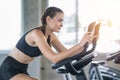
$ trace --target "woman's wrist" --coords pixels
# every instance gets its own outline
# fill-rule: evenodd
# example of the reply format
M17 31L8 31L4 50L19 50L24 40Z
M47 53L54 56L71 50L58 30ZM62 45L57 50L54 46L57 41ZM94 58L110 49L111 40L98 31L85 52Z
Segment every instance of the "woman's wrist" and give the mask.
M80 47L84 47L85 42L84 41L80 41L78 44Z
M84 48L84 46L80 43L76 44L79 46L80 53Z

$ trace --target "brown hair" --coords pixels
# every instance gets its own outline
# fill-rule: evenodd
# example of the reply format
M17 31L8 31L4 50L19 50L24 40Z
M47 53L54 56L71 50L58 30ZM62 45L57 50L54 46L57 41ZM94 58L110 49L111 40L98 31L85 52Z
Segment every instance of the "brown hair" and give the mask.
M45 26L47 25L46 18L48 16L50 16L50 18L54 18L54 17L56 14L61 12L62 14L63 12L60 8L54 7L48 7L43 14L41 18L41 21L42 25L41 29L43 33L44 34L45 34L46 28ZM50 36L49 34L47 41L50 46Z

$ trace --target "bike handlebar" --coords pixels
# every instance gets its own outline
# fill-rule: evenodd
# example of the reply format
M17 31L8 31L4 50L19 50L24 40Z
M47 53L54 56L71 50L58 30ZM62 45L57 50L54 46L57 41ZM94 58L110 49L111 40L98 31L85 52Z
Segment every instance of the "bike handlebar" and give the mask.
M80 69L87 65L88 63L92 61L92 59L96 56L92 54L86 57L83 57L89 54L95 50L96 44L97 39L95 38L94 37L92 44L93 45L91 49L88 51L87 50L88 46L89 46L87 42L84 46L84 47L83 51L80 53L74 56L63 60L55 64L53 64L51 65L52 69L56 69L64 65L65 65L66 69L72 74L75 75L80 73ZM88 32L93 32L94 30L94 34L92 35L96 35L99 34L100 23L96 25L96 27L92 25L96 23L91 23L93 24L90 24L88 28ZM78 61L73 64L72 62L73 60L77 60Z
M106 60L109 61L114 60L115 63L119 63L120 65L120 50L118 51L111 53L113 54L107 55Z

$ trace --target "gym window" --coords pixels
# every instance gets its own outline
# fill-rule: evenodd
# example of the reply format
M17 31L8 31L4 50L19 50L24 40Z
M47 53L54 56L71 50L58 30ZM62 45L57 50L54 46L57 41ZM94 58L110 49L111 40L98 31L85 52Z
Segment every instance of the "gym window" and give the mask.
M21 0L1 0L0 3L0 51L4 51L9 50L14 47L16 43L20 37L21 27Z
M89 23L95 20L103 19L104 20L110 20L110 25L103 22L102 26L103 26L100 31L100 36L96 49L99 53L106 53L117 50L120 48L120 25L119 21L120 17L120 9L119 0L68 0L49 0L49 6L55 6L61 8L64 12L65 14L64 25L61 31L58 35L59 38L65 46L69 47L73 45L77 42L79 42L82 36L86 30L88 26ZM111 26L111 27L108 26L112 25ZM68 4L70 5L67 5Z

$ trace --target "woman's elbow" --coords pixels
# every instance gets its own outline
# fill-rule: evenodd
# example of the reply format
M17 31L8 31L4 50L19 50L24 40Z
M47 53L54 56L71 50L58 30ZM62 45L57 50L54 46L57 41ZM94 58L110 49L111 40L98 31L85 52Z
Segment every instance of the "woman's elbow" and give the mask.
M50 60L53 64L55 64L59 62L60 60L57 56L57 55L53 56L52 57Z
M55 58L50 61L54 64L55 64L59 62L59 60Z

